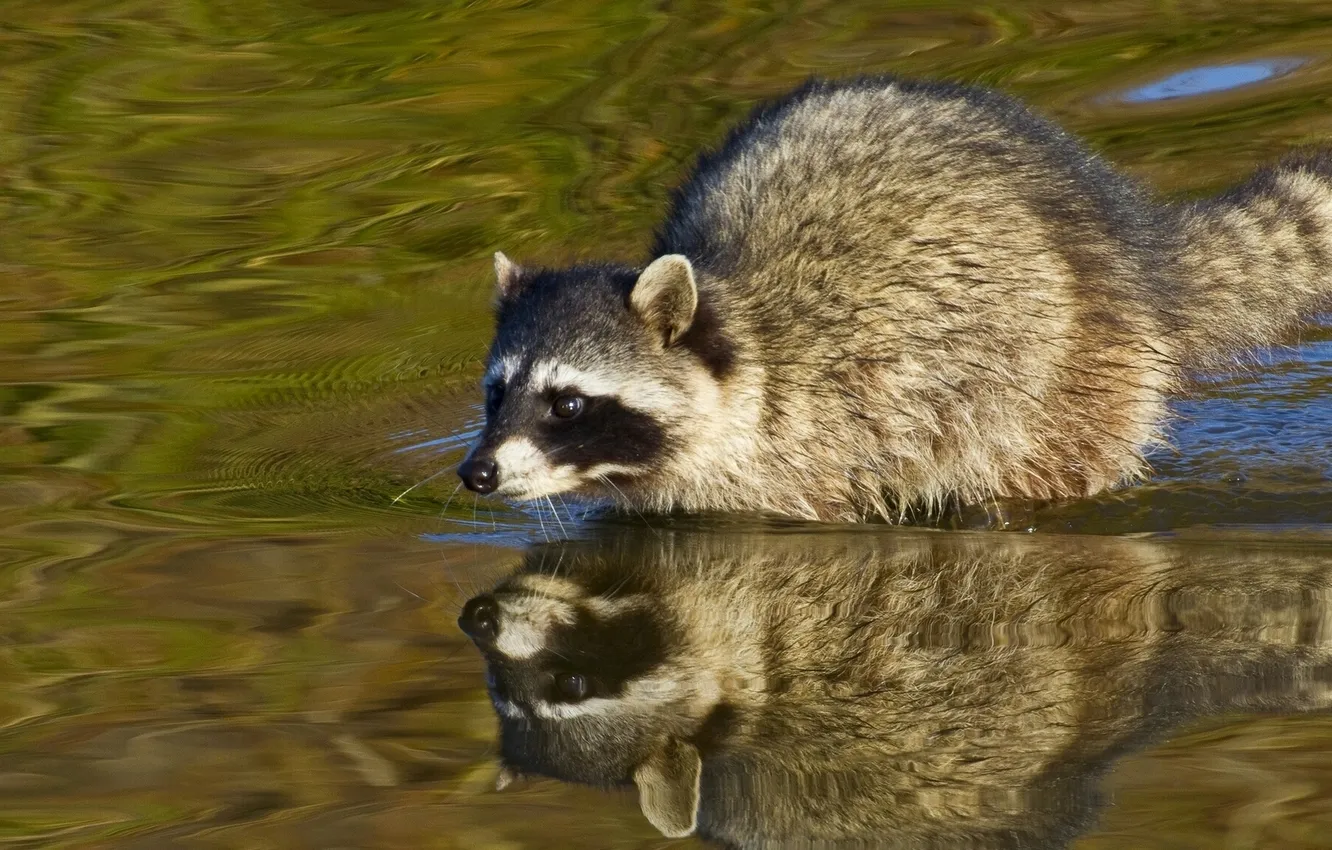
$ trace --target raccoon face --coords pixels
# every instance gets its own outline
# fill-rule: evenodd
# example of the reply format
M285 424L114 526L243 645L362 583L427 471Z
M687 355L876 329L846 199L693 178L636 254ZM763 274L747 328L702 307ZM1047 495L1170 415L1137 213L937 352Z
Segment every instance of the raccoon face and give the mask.
M501 760L507 770L606 787L634 783L647 817L667 835L687 835L695 829L701 759L688 740L697 726L697 690L680 676L671 656L676 637L668 625L652 613L645 596L611 597L590 595L572 580L524 574L466 603L458 622L486 657L488 691L499 718Z
M660 258L641 273L616 266L583 266L557 271L519 269L500 254L495 258L499 290L496 333L484 380L486 423L482 435L458 470L463 482L476 493L494 493L520 501L571 492L608 497L619 487L660 470L678 448L713 379L699 351L715 360L721 336L714 320L699 321L698 294L690 262L678 254Z

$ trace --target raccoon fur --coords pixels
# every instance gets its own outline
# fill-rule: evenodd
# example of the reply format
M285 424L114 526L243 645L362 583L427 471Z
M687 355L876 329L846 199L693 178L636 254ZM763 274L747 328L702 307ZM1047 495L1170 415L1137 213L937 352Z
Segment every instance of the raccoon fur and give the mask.
M518 572L465 605L459 623L485 654L489 694L499 717L502 776L533 774L601 786L634 785L646 818L668 836L698 835L736 847L1061 847L1094 822L1099 777L1117 757L1192 718L1225 711L1302 711L1332 706L1332 558L1325 554L1107 539L1009 539L996 543L974 536L674 535L657 539L570 544L537 550Z
M458 471L469 488L519 501L564 494L641 511L745 511L838 522L1009 499L1046 500L1087 496L1146 475L1145 451L1162 442L1167 400L1193 372L1232 362L1244 351L1289 338L1303 319L1332 303L1332 156L1290 159L1219 198L1188 204L1159 203L1070 136L1004 95L980 88L876 77L837 82L815 81L756 112L718 151L704 156L674 198L645 267L596 263L561 269L526 268L497 253L497 324L485 374L486 426Z

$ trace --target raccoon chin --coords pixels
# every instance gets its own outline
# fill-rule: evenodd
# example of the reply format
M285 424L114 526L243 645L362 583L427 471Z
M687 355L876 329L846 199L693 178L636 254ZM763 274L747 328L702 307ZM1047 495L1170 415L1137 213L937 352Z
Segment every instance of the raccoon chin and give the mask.
M545 482L547 486L529 487L521 491L496 493L507 503L519 509L554 507L550 500L561 503L566 508L576 504L583 513L597 513L621 507L633 509L634 503L626 489L632 487L631 481L647 471L622 464L605 464L591 468L576 477L564 476L558 481Z
M571 488L546 490L538 492L528 491L520 493L502 495L504 502L512 507L522 510L553 510L558 507L567 513L573 513L569 510L576 505L580 513L594 512L610 508L614 503L614 499L606 493L599 490L594 483L588 482Z
M554 497L566 497L583 489L588 483L582 478L566 474L556 476L541 476L534 482L503 486L493 494L510 504L517 504L541 502Z

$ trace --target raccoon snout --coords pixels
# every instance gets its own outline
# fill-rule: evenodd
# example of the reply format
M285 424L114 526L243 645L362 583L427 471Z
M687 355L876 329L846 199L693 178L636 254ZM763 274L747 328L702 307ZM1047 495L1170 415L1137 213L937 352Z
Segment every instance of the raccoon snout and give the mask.
M472 457L465 461L459 466L458 473L464 484L471 491L484 495L492 492L498 487L498 466L494 458L484 457Z
M487 593L473 598L466 603L458 619L458 624L462 631L479 644L486 644L494 640L499 633L498 605L493 597Z

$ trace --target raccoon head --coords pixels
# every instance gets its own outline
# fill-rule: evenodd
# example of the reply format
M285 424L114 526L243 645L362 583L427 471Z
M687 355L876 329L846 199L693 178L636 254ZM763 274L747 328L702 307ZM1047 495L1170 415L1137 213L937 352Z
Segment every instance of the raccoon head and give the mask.
M644 814L662 833L676 838L691 834L696 829L702 761L697 744L702 733L727 721L715 690L686 673L676 629L655 612L647 595L594 595L571 579L524 574L466 602L458 623L486 656L488 692L499 718L501 760L506 773L534 774L597 786L636 785Z
M692 265L683 255L663 255L640 272L619 266L588 265L559 270L523 269L497 253L497 325L484 379L486 425L458 471L465 484L476 493L494 493L520 501L565 493L608 499L660 472L687 440L697 440L700 426L716 409L717 383L729 368L734 354L706 297L701 301Z

